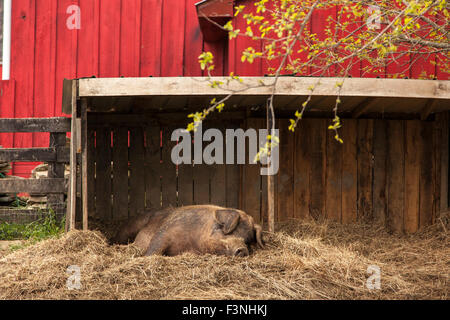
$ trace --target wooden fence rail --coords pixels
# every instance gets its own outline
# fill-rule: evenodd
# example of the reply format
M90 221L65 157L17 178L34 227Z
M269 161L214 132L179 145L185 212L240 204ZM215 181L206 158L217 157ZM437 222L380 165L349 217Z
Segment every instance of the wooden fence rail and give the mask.
M64 177L64 164L69 162L70 149L66 145L66 132L71 131L71 120L68 118L60 117L58 118L34 118L0 119L0 133L8 133L19 132L23 133L44 132L50 132L50 144L49 148L0 149L0 161L15 162L47 162L49 165L48 178L44 179L0 179L0 193L14 193L47 194L48 207L55 207L64 203L64 195L67 191L68 187L68 182Z
M70 128L71 122L70 118L60 117L55 118L11 118L13 119L6 118L0 119L0 133L12 133L16 132L23 133L41 132L62 133L70 132Z
M39 161L46 162L69 163L69 158L70 148L66 147L59 147L57 148L35 148L13 149L15 148L7 149L0 149L0 161L9 162L35 162Z

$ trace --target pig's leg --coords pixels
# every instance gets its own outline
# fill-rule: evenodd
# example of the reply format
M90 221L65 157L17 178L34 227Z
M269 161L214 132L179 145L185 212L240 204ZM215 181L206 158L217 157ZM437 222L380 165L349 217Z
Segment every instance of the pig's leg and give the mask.
M165 254L166 250L168 249L169 245L167 238L163 234L159 233L152 238L148 247L146 251L145 256L156 255L161 255Z
M122 225L114 237L110 242L111 244L115 243L120 244L127 244L135 239L140 230L146 225L147 225L150 220L152 216L150 212L142 214L129 220Z

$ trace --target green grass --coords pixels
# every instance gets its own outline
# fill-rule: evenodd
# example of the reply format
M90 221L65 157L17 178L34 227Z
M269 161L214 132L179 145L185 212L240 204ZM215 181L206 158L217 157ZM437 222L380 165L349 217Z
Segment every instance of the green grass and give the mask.
M33 243L50 238L56 237L60 235L64 232L65 227L65 223L64 219L57 221L56 216L52 211L42 219L33 222L28 224L4 223L0 223L0 240L29 240L29 242Z

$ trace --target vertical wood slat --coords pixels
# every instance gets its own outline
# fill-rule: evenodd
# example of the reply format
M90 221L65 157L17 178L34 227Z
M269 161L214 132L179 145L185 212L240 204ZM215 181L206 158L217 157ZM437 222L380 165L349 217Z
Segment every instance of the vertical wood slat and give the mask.
M404 121L396 120L390 120L387 127L388 145L387 174L388 211L387 224L390 229L397 232L403 232L404 196Z
M128 202L129 187L128 164L129 159L128 136L128 129L124 127L119 127L113 129L113 150L112 148L113 170L112 192L113 196L113 220L121 220L129 217L129 209Z
M419 197L420 161L420 153L419 155L420 147L420 121L405 121L405 169L405 178L404 182L405 188L404 211L404 218L403 222L404 226L404 231L410 233L416 232L419 226Z
M387 169L386 165L387 157L387 125L385 120L375 120L374 123L373 150L374 157L373 180L373 215L375 221L383 225L386 223L387 209L387 194L386 189Z
M89 189L88 196L88 211L90 216L97 216L95 205L95 169L96 162L95 143L95 130L89 129L88 127L87 149L88 155L88 159L89 159L87 168L88 172L88 191Z
M202 71L198 63L192 63L198 60L198 56L200 52L205 51L211 51L209 50L204 50L202 41L198 41L200 37L199 36L199 23L195 3L199 2L195 0L186 0L186 17L185 28L184 51L184 76L202 76ZM221 61L216 58L215 59L217 61ZM216 57L216 55L212 54Z
M441 114L436 114L436 120L433 125L433 153L434 157L433 161L434 165L433 168L434 168L433 172L434 176L433 183L433 206L432 223L434 223L440 212L441 183L441 158L442 154L441 149L441 131L440 118Z
M77 57L83 57L82 62L79 58L77 65L77 78L97 76L98 78L99 64L99 48L100 40L99 42L100 22L100 4L101 0L79 0L79 4L82 15L82 28L83 32L78 33Z
M193 158L194 164L193 168L194 176L193 174L194 182L194 204L199 205L206 204L210 204L210 168L204 163L202 159L197 159ZM204 148L205 144L202 138L202 133L208 128L203 125L200 129L200 126L193 135L194 145L194 154L202 155ZM202 164L197 163L201 160Z
M194 185L194 178L193 174L194 170L193 163L193 150L194 146L192 142L192 135L190 135L189 141L183 141L184 137L181 137L178 143L189 144L191 148L190 152L191 158L191 163L185 163L178 165L178 206L186 206L194 204L194 195L193 191ZM187 152L185 149L183 152Z
M433 214L433 182L434 178L433 175L434 169L433 152L434 154L433 145L433 122L422 122L421 129L421 135L419 152L420 154L420 193L419 216L419 227L431 225Z
M277 198L276 202L277 206L276 213L277 211L276 219L279 221L284 221L291 218L294 218L294 152L295 146L295 134L289 131L289 120L278 120L276 126L279 130L280 138L280 144L278 149L279 153L279 171L277 175L277 184L275 193Z
M146 203L146 209L156 209L161 208L161 178L160 180L161 172L161 138L160 134L161 130L159 124L151 124L146 127L146 140L145 163L145 181Z
M234 156L233 164L226 164L226 202L226 206L230 208L239 208L239 198L241 185L240 183L241 179L240 175L241 165L237 164L237 156L236 147L234 144L234 150L227 150L227 152L233 152ZM232 124L227 124L227 129L236 129L241 126L234 123L230 123ZM224 156L224 162L226 163L226 153ZM226 129L224 133L226 135Z
M88 195L89 191L88 186L88 161L90 160L88 156L87 141L88 138L87 133L87 113L88 103L86 99L82 99L81 102L81 161L82 193L82 223L84 231L88 230L88 217L89 213L88 208Z
M120 32L121 24L116 22L120 21L121 15L121 0L110 0L106 6L103 1L100 5L99 16L100 23L99 24L99 34L98 38L99 44L99 77L118 77L120 74Z
M162 180L162 199L163 207L169 207L167 206L177 207L177 183L176 168L175 164L171 161L171 152L176 143L171 141L172 131L176 128L167 126L163 128L162 137L162 168L161 172Z
M440 148L441 152L441 181L440 185L441 189L440 196L440 211L446 211L449 206L449 191L448 187L449 177L449 112L443 112L439 117L440 124L441 128L441 144Z
M226 168L226 206L229 208L239 208L240 181L240 165L234 164L236 165L227 165Z
M262 227L268 230L270 229L269 208L269 203L268 199L269 191L269 176L262 176L261 173L262 163L258 162L258 175L260 189L259 194L259 210L260 222ZM258 146L257 153L263 147L266 141L265 138L266 137L260 138L259 129L267 129L269 125L267 117L266 119L256 119L257 126L253 129L256 129L258 142ZM277 208L275 206L275 211Z
M343 120L343 126L339 133L344 141L341 155L342 159L342 178L341 182L342 190L342 206L341 223L352 223L356 222L357 216L357 137L356 133L357 125L357 120L351 119Z
M71 131L70 154L70 181L68 194L68 198L65 231L67 231L75 229L76 207L77 199L76 195L77 175L76 149L77 145L76 137L77 137L76 127L77 105L76 101L77 83L76 81L72 81L71 105L72 111Z
M52 116L56 113L54 109L56 96L56 65L55 61L56 49L55 51L57 33L56 28L50 26L56 21L57 13L57 3L49 2L40 2L38 5L36 2L36 14L35 45L33 53L35 58L34 65L34 110L33 117L47 117ZM33 136L33 146L42 146L47 144L47 135L42 133L35 133Z
M298 219L304 219L310 216L309 208L310 202L310 191L311 160L310 154L312 154L311 145L309 142L311 130L311 122L309 119L305 119L300 121L295 131L295 152L294 175L294 217Z
M199 205L205 204L209 204L210 200L209 171L207 166L203 164L194 164L193 170L194 174L194 204Z
M96 149L96 157L97 161L96 172L96 182L95 186L96 194L96 206L97 214L104 220L112 220L111 193L112 189L111 184L111 128L102 128L97 130Z
M0 81L0 90L2 93L0 96L0 105L5 106L9 105L14 107L15 103L15 80L11 80L7 81ZM0 144L5 148L9 148L13 147L14 139L14 133L2 133L0 136ZM0 118L14 118L14 108L6 108L2 107L0 110ZM12 163L12 172L14 172L14 163ZM69 203L68 206L69 209Z
M268 231L270 227L269 215L268 194L268 190L269 176L260 175L260 210L260 214L261 224L263 227L267 227ZM275 211L275 218L276 220L278 210L276 196L275 197L274 209ZM275 183L273 187L274 189L275 194L277 189L276 176L273 180Z
M267 185L262 184L261 191L262 189L261 200L261 215L267 222L269 232L275 232L275 222L277 215L277 205L275 193L277 189L277 178L272 174L270 174L265 177L264 181L266 181ZM270 135L279 136L279 134L272 132L272 128L277 128L276 123L276 119L272 117L272 116L268 107L266 107L266 127ZM267 138L260 142L260 148L262 148L266 143ZM279 146L276 146L276 152L279 153ZM269 151L270 149L272 153L272 148L270 146ZM261 136L259 140L262 140ZM263 208L266 206L267 209ZM267 202L267 207L265 204ZM265 217L267 214L267 218Z
M162 21L162 8L163 4L162 1L142 0L142 21L145 22L141 24L141 41L140 64L140 76L160 76L161 72L161 59L157 59L153 58L161 55Z
M326 201L326 218L330 220L340 222L342 217L342 161L343 145L336 140L335 137L336 133L333 131L327 130L326 137Z
M145 181L144 158L144 133L142 127L130 128L130 145L129 152L130 172L129 185L130 183L129 194L129 205L130 209L129 214L132 217L143 213L145 206Z
M261 175L261 170L264 166L260 162L258 165L259 169L260 189L260 217L262 226L267 228L269 232L273 226L271 226L270 209L269 198L270 194L269 185L269 180L271 180L273 191L272 206L273 204L274 215L273 219L277 220L276 219L278 214L278 196L277 192L278 182L278 177L279 173L274 176L265 175ZM267 133L271 132L267 128L271 125L266 117L266 119L260 119L258 122L257 132L259 149L257 151L264 147L267 141L266 136L260 134L258 129L267 129ZM280 128L279 123L276 123L275 128ZM278 151L280 156L280 149L278 145Z
M311 119L311 130L309 133L309 142L311 145L311 172L309 189L310 187L310 215L315 219L323 218L324 216L326 205L326 183L325 179L326 151L326 142L327 124L325 119Z
M209 166L210 174L210 198L211 204L222 206L226 206L226 166L223 164L214 164ZM225 133L225 127L221 126L216 127L221 131L223 138ZM226 158L226 148L223 148L223 160L227 159ZM221 145L224 146L224 140Z
M260 223L262 219L261 214L261 188L260 165L252 163L254 159L249 159L249 154L248 139L246 139L245 146L245 163L242 167L242 185L240 199L242 210L254 218L255 221ZM258 129L264 125L264 120L258 119L247 119L246 124L246 129L251 129L249 128Z
M369 119L360 119L358 122L358 138L357 142L358 170L358 219L371 220L373 216L372 207L372 155L373 133L373 120Z
M77 174L78 176L76 182L76 202L77 200L76 209L75 222L80 222L83 218L83 213L82 208L83 210L82 193L82 165L81 142L81 118L76 118L76 132L77 138L76 136L77 146L76 145L77 154L76 152Z
M161 61L161 66L162 76L183 76L184 35L185 29L185 8L186 4L185 1L177 1L176 3L168 1L162 1L162 19L161 34L164 35L170 34L172 36L168 37L162 36L161 41L161 50L164 54L158 56Z
M142 9L141 0L128 0L126 3L122 2L120 8L121 13L120 22L121 26L120 31L120 56L119 61L120 71L120 76L131 77L138 77L140 72L141 29L141 25L143 21L141 18L142 14Z

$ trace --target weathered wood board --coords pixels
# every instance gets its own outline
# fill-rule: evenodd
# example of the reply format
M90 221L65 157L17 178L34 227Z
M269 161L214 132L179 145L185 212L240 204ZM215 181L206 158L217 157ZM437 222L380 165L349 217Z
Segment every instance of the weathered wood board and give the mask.
M335 139L335 132L327 128L332 123L325 119L302 119L293 134L287 128L288 120L277 120L277 126L280 130L280 168L275 180L275 213L277 222L291 219L328 219L344 223L362 221L382 224L397 232L413 232L433 222L440 211L443 179L441 175L443 163L442 157L443 131L449 130L438 126L443 121L343 119L343 127L339 129L339 136L344 140L342 144ZM152 122L146 126L142 121L124 128L124 123L113 126L113 145L109 144L111 130L107 123L101 125L101 115L96 115L95 133L89 134L90 140L94 137L96 141L89 144L95 160L95 176L94 216L102 216L120 220L128 218L128 212L141 212L145 209L196 204L212 204L239 208L247 212L259 222L267 223L267 177L261 175L261 165L249 163L248 142L246 142L246 164L193 164L195 137L191 140L192 163L176 165L171 162L171 150L178 142L170 140L173 129L185 127L185 123L178 126ZM210 123L202 129L204 133L208 128L219 128L226 138L226 130L241 127L236 123ZM267 127L264 118L248 118L244 128L262 129ZM200 141L202 151L211 141ZM228 158L224 149L224 161ZM113 119L109 114L105 119Z

